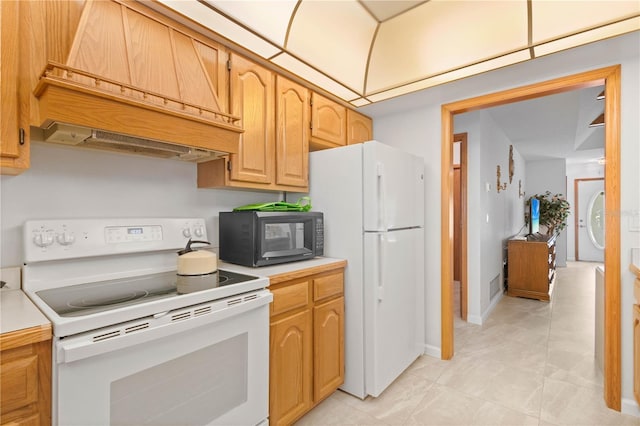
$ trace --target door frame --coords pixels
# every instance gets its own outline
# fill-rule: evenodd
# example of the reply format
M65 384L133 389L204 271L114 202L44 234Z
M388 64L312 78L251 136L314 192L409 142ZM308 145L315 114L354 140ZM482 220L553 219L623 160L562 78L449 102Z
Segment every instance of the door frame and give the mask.
M620 119L621 65L607 67L506 90L441 105L441 127L442 131L441 150L441 351L441 359L451 359L454 353L453 302L452 280L453 275L453 115L457 114L584 88L605 85L605 192L607 196L605 200L606 217L605 222L605 262L604 353L604 399L608 407L620 411L621 407L621 362L620 285L621 279L620 238Z
M467 321L468 305L468 276L467 261L468 257L467 246L467 184L467 147L468 133L453 134L453 143L460 142L460 161L459 165L460 171L460 236L460 292L461 316L464 321Z
M579 215L579 193L578 195L579 182L586 181L604 180L604 177L599 177L595 178L582 178L574 179L574 236L574 240L575 260L579 262L579 237L578 239L579 225L578 217Z

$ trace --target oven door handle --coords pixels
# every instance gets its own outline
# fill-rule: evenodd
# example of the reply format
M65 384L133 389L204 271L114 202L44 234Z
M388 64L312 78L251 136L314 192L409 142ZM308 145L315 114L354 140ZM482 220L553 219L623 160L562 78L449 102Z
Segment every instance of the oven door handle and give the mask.
M121 324L117 326L108 327L92 332L60 339L55 343L56 359L58 364L62 364L77 361L154 340L185 332L197 327L226 319L241 314L268 304L272 301L273 296L267 289L257 293L194 306L187 308L174 310L157 318L153 316ZM211 311L198 315L194 313L206 311L211 306ZM268 309L264 320L268 322Z

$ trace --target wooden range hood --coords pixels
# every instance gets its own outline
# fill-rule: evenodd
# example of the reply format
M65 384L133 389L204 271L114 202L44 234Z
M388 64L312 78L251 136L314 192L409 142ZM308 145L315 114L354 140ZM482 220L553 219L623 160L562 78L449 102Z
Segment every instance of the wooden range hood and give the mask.
M88 0L77 2L59 1L31 2L29 13L33 22L45 22L41 30L34 29L34 42L44 48L45 55L31 54L31 69L37 73L32 108L32 124L55 134L51 141L156 155L156 144L160 148L175 146L183 150L192 148L205 154L238 153L239 135L243 132L239 118L228 115L228 78L226 70L227 52L220 47L137 2ZM113 144L101 138L99 144L77 136L94 133L96 129L107 135L117 134ZM178 156L193 161L193 155Z

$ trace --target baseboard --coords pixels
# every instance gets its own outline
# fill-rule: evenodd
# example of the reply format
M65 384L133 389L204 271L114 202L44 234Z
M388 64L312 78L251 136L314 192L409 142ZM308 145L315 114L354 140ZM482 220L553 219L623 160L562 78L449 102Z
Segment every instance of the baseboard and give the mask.
M634 399L623 398L621 402L621 411L622 413L640 418L640 407Z
M483 318L482 317L482 316L470 314L468 314L467 317L467 322L470 323L478 325L482 325Z
M441 359L441 348L439 347L434 346L425 344L424 353L426 355L432 356L432 357L436 358Z
M503 298L504 294L503 292L499 292L493 299L490 304L487 310L483 313L482 318L482 323L484 323L495 308L501 299Z
M485 312L481 315L467 314L467 322L477 325L482 325L487 319L493 310L494 310L498 303L503 297L504 293L499 292L493 299L488 307Z

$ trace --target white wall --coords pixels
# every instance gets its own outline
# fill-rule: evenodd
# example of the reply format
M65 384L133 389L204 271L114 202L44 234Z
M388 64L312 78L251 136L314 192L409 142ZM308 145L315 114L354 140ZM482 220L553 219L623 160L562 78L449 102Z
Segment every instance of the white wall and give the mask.
M468 207L468 321L480 325L487 317L495 303L502 295L502 290L492 300L490 292L490 282L497 276L501 290L503 286L503 263L506 240L520 231L524 223L524 201L519 196L518 180L525 181L525 163L515 147L513 151L514 165L514 175L510 185L508 179L508 162L510 141L485 109L453 117L455 133L467 132L468 138L468 187L467 191ZM496 165L501 166L501 183L507 183L507 188L497 193Z
M570 214L567 220L567 226L566 230L567 238L567 260L575 261L575 217L574 213L575 197L574 183L576 179L593 178L604 178L604 166L596 163L580 163L578 164L567 164L567 199L571 203L572 207Z
M548 190L552 195L561 194L566 197L567 193L566 182L566 163L565 159L555 159L551 160L528 161L526 164L528 176L526 187L527 198L537 194L543 194ZM559 267L566 267L567 251L567 233L565 228L558 236L556 240L556 265ZM572 204L572 200L568 199L569 203Z
M630 230L630 222L640 214L640 143L640 122L638 118L640 111L640 72L639 59L640 31L591 44L457 81L361 108L362 112L374 118L374 132L376 139L402 148L424 157L427 171L425 188L427 211L425 222L426 245L425 252L429 254L425 261L426 301L426 343L428 352L437 356L441 345L440 326L440 234L441 230L440 215L441 105L460 100L612 65L620 64L622 68L621 125L621 212L621 244L622 262L621 266L622 336L622 383L623 407L637 407L633 400L632 377L633 338L632 333L633 276L628 268L631 247L640 247L640 233Z
M77 148L34 142L31 148L31 168L19 176L0 176L1 203L0 212L1 223L0 264L4 267L21 265L23 261L22 226L25 220L32 219L79 218L88 217L202 217L206 219L208 237L214 246L218 245L218 213L250 202L279 201L281 193L264 193L224 190L196 189L196 165L192 163Z

